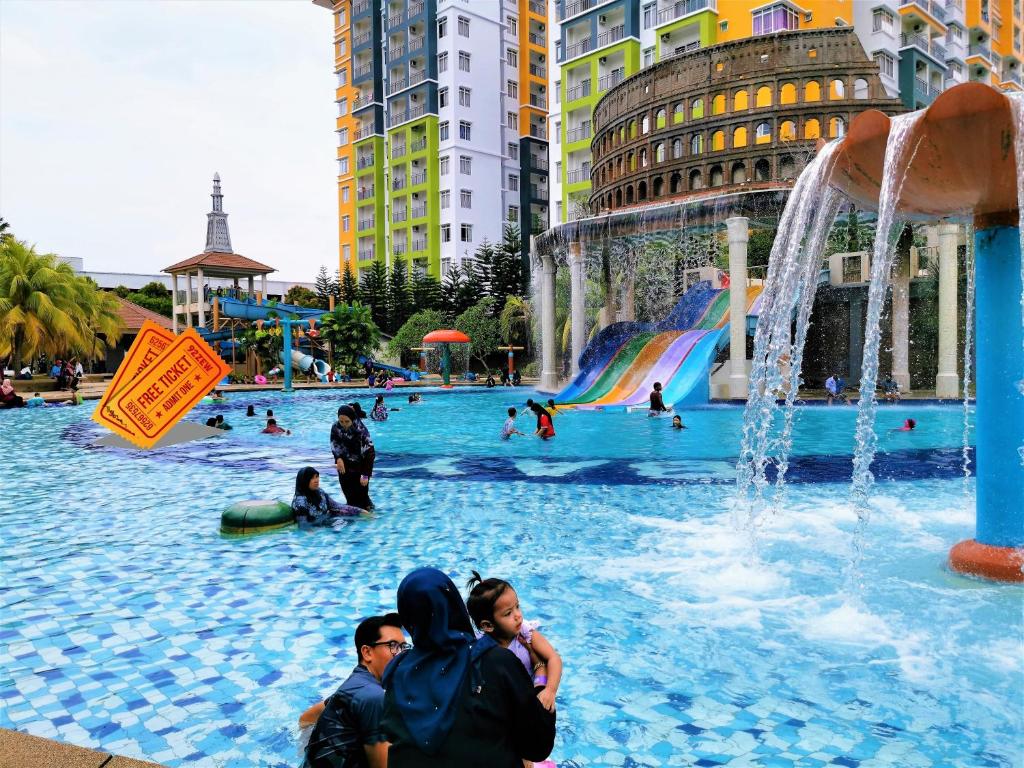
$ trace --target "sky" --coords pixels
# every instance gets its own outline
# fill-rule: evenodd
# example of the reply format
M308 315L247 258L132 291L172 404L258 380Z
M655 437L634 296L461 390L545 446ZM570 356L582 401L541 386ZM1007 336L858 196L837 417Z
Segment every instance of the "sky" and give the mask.
M301 0L0 0L0 212L17 238L36 245L38 251L83 258L85 270L153 273L203 251L213 174L219 171L234 251L277 268L271 279L312 281L320 265L338 268L333 22L330 11Z

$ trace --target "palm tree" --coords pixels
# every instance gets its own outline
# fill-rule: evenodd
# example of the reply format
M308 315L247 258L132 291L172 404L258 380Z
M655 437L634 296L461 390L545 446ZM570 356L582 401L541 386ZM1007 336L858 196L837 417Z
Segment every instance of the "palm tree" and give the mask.
M530 299L517 295L508 295L499 317L499 325L502 339L506 345L510 345L517 341L522 341L528 348L530 345L533 309Z
M333 358L332 368L336 361L344 367L353 367L357 364L360 353L370 357L381 341L381 332L373 321L371 308L357 302L349 306L339 306L333 312L324 314L318 325L320 336L330 344Z

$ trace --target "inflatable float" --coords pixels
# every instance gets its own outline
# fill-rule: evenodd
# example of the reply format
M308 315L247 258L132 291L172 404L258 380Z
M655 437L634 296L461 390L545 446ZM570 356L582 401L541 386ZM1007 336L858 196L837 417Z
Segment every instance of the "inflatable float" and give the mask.
M267 384L267 378L262 375L257 374L254 378L254 382L259 385L263 385Z
M235 503L223 511L221 518L221 533L243 534L256 533L283 528L294 524L294 516L290 506L280 501L264 500L249 500Z

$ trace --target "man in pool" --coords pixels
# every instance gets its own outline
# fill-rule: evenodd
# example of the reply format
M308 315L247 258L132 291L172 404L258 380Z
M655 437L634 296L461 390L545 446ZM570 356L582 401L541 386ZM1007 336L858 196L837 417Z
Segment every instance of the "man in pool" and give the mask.
M386 768L388 745L380 728L384 705L384 690L380 682L385 669L392 659L408 648L398 613L366 618L356 627L355 638L358 662L351 674L323 704L323 710L312 731L306 751L305 768Z

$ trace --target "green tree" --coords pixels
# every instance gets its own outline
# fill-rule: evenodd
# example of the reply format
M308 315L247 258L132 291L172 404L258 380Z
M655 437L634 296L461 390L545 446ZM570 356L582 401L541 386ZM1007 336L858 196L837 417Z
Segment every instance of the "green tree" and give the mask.
M395 261L388 279L387 294L387 303L389 311L386 332L393 334L402 326L415 310L405 262L399 259Z
M329 308L329 298L332 294L332 282L326 267L321 266L315 279L314 286L314 290L318 300L318 306L323 309Z
M413 354L411 350L416 347L421 347L423 338L429 332L443 328L448 324L443 314L434 308L420 311L412 315L398 330L388 345L388 354L394 356L401 357Z
M501 340L499 322L493 315L492 309L493 299L486 297L473 306L469 308L457 317L454 324L456 329L466 334L470 339L470 356L479 361L484 369L488 369L487 356L495 351Z
M297 285L293 285L287 291L283 299L283 303L290 304L306 308L321 308L321 300L317 293L303 286Z
M372 356L380 341L381 335L379 327L373 320L371 309L358 303L336 307L334 311L323 315L318 325L321 337L330 344L332 355L332 366L336 365L346 368L356 367L360 355Z
M495 300L495 307L500 310L504 305L506 296L526 296L528 292L526 285L526 278L522 260L520 230L516 224L505 224L502 242L495 248L490 277L490 294Z
M272 325L266 325L262 328L250 327L245 329L238 340L241 347L246 352L251 350L259 360L263 371L267 371L279 365L281 352L283 348L283 333L281 329Z
M468 307L463 305L465 293L465 284L464 273L460 268L452 266L443 279L441 297L441 309L449 324Z
M422 270L414 270L412 275L411 288L413 304L416 309L421 310L440 309L443 303L442 298L442 286L438 279Z
M755 230L750 233L748 244L748 267L766 266L769 262L771 252L777 233L777 229L772 228L770 229L761 229Z
M13 232L11 232L9 223L4 218L0 217L0 243L1 243L9 238L13 238Z
M341 300L347 304L355 304L359 299L359 285L356 281L355 275L352 274L352 268L347 264L345 264L345 273L342 277L338 287L341 294Z
M532 303L522 296L508 295L499 316L499 330L503 341L507 345L525 346L529 350L532 333Z
M331 294L335 299L337 304L342 298L342 290L341 286L342 280L340 270L336 269L331 281Z
M170 318L173 310L170 292L162 283L155 281L145 284L139 291L129 293L122 297L149 310Z
M375 261L367 271L363 274L359 290L360 304L369 307L373 321L379 329L387 326L388 309L387 302L387 271L383 261Z

